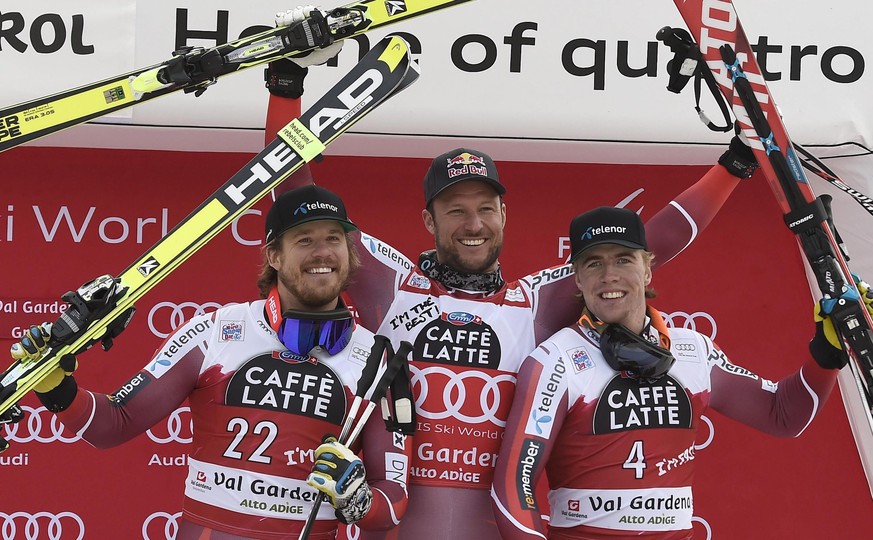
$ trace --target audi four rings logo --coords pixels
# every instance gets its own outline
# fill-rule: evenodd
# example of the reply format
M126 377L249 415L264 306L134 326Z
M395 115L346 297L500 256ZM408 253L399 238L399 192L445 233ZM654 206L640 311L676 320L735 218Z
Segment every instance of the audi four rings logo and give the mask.
M457 373L445 367L433 366L422 368L410 365L413 387L420 387L416 401L416 411L422 417L434 420L439 420L452 417L467 423L477 423L490 422L499 427L504 427L506 422L498 418L496 413L501 409L503 396L499 386L503 382L515 385L516 378L509 374L502 374L495 377L474 370ZM442 389L442 407L438 410L427 410L426 404L429 392L429 385L438 377L444 377L448 379L445 386L437 387ZM477 399L468 399L468 394L477 390L467 390L470 383L482 386ZM472 416L468 414L472 411L471 407L478 407L478 413ZM438 395L435 400L439 401Z
M58 442L71 443L81 440L79 436L65 436L63 426L55 415L48 412L45 407L34 408L24 405L20 406L27 418L15 424L6 424L6 439L19 443L37 442L44 443Z
M717 324L713 316L707 313L698 311L699 312L688 313L679 311L668 314L661 312L666 324L670 327L675 328L683 328L696 331L708 336L710 339L715 340L717 333Z
M82 540L85 535L85 527L81 518L73 512L61 512L57 514L46 512L39 512L32 514L24 512L16 512L9 514L0 511L0 520L2 520L2 527L0 533L2 540L35 540L47 537L41 534L44 530L49 540ZM19 526L21 532L19 536Z
M697 516L693 516L691 520L692 524L695 523L699 523L705 530L706 536L700 540L712 540L712 529L710 525L706 519ZM695 534L695 538L699 535Z
M202 304L188 301L177 303L166 301L154 304L148 316L148 324L149 328L154 335L162 339L168 337L172 332L186 321L195 316L202 315L230 304L222 304L215 302L206 302Z
M143 523L141 532L143 540L173 539L176 538L178 527L178 520L182 514L181 512L171 514L164 512L155 512L147 517ZM162 529L161 533L151 537L149 533L157 533L156 529Z
M191 443L193 439L193 421L190 415L190 407L184 406L175 410L167 417L165 426L166 436L164 436L158 426L154 426L146 432L148 437L157 444L166 444L174 442L185 444Z
M715 428L711 420L705 415L701 415L700 420L708 426L708 433L707 437L703 442L698 444L695 440L694 450L696 451L702 450L706 448L711 444L714 439L715 433ZM697 437L699 438L703 430L699 426L697 433Z

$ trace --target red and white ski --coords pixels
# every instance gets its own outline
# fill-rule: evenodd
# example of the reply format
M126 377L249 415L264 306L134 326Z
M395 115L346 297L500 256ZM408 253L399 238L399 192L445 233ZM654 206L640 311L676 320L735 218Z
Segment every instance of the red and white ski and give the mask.
M816 278L825 308L829 309L843 342L848 346L867 401L868 411L873 407L873 321L859 295L833 226L828 205L813 192L779 114L731 0L674 0L720 90L731 105L737 124L750 143L762 170L782 209L787 226L794 232Z

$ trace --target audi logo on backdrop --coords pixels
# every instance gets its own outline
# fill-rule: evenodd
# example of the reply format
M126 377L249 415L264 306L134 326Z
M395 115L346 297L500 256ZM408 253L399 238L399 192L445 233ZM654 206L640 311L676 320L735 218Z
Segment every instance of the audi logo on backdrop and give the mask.
M6 439L19 443L37 442L44 443L50 443L54 442L71 443L81 440L78 435L68 436L64 435L64 428L56 416L48 411L45 407L34 408L21 404L21 408L26 416L18 423L6 425Z
M167 418L165 425L157 424L147 431L148 437L154 442L160 444L168 444L174 442L185 444L190 444L193 439L193 421L190 414L190 407L185 406L175 409Z
M31 514L26 512L15 512L10 514L0 511L0 520L2 520L2 527L0 531L3 540L40 540L44 539L53 540L82 540L85 535L84 521L76 514L71 512L62 512L55 514L43 511Z
M697 516L693 516L691 520L692 524L695 523L699 523L705 530L706 536L700 540L712 540L712 530L707 520L701 517ZM695 534L695 538L697 538L698 534Z
M501 408L503 397L500 388L501 382L513 386L517 378L509 374L502 374L495 376L471 370L457 373L447 368L438 366L429 366L422 368L410 365L412 376L412 386L419 389L416 405L417 413L422 417L434 420L439 420L451 417L459 419L467 423L477 423L490 422L497 426L504 427L506 422L498 417L497 413ZM448 379L444 386L436 386L442 389L441 397L436 395L428 399L431 382L444 377ZM474 394L473 399L468 399L468 394ZM479 399L474 399L477 391ZM439 406L434 405L441 402Z
M171 514L164 512L155 512L147 517L143 523L141 532L143 540L162 540L175 538L178 530L178 524L177 520L181 517L182 512ZM151 537L150 533L155 535Z
M217 310L225 305L215 302L205 302L201 304L189 301L178 303L164 301L154 305L148 314L148 325L151 332L156 336L162 339L167 338L174 330L193 317Z
M668 314L662 311L661 313L664 318L667 325L673 328L683 328L696 331L708 336L710 339L715 340L717 333L717 324L713 316L707 313L698 311L690 314L682 311L679 311Z
M705 415L701 415L700 419L702 423L706 424L708 427L708 434L706 439L701 443L695 442L694 447L695 451L701 450L707 448L712 442L714 438L715 433L715 429L713 424L711 420ZM703 430L698 426L697 434L699 438Z

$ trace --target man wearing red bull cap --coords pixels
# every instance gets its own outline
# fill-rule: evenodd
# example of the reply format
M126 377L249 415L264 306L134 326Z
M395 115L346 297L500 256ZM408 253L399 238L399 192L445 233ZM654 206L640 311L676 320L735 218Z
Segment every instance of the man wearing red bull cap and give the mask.
M363 324L392 339L413 342L410 364L419 422L414 441L407 511L400 526L386 532L346 531L347 538L420 540L501 539L489 497L494 470L520 364L539 342L578 319L578 305L573 296L576 290L569 265L546 269L516 280L504 280L499 263L507 211L502 197L506 192L491 156L471 148L457 148L434 158L425 176L423 224L434 237L435 249L423 252L415 263L378 239L362 233L362 243L380 248L361 251L362 267L347 291ZM663 265L694 241L695 234L707 226L741 179L750 177L757 166L751 150L735 138L716 166L649 220L650 247ZM272 93L267 116L267 126L283 126L289 119L290 101ZM285 189L312 181L306 169L286 181Z
M603 207L578 215L570 224L571 264L583 307L577 321L545 340L523 362L494 477L493 498L499 528L504 540L620 540L624 539L683 540L692 538L694 458L696 434L702 415L709 407L739 422L772 435L796 437L806 430L833 390L838 370L849 362L822 303L815 311L816 331L801 369L774 384L731 362L710 338L691 329L667 327L659 312L650 305L653 255L648 249L645 227L637 214L629 209ZM543 472L548 475L550 519L547 533L535 487ZM867 284L858 285L870 310Z
M500 538L488 496L521 361L541 341L576 318L578 309L569 267L555 280L540 279L542 271L512 282L503 278L499 262L507 211L502 197L506 192L491 156L470 148L458 148L435 158L424 177L424 225L435 238L435 249L421 253L416 266L405 274L391 272L389 278L399 284L391 298L361 300L368 310L383 304L386 314L376 327L394 340L409 340L414 346L410 361L420 425L415 437L409 491L409 509L400 526L387 534L387 538L413 539ZM704 179L673 202L681 207L694 206L697 229L705 226L738 179L718 165ZM688 230L688 219L672 204L656 216L654 230ZM673 237L658 244L658 253L668 261L692 239ZM705 190L709 200L700 207L701 190ZM363 539L382 538L381 534L364 533ZM348 291L353 300L358 290L353 285ZM361 318L376 326L377 320ZM363 265L371 264L364 253Z
M578 317L570 266L544 270L517 280L504 280L498 260L503 244L506 209L502 196L506 193L493 160L484 152L460 147L434 158L425 176L423 223L434 237L435 249L423 252L415 265L391 248L362 250L362 270L347 291L363 323L395 341L404 340L413 344L410 365L419 423L414 440L407 512L400 526L386 533L352 532L350 537L446 540L462 538L496 540L500 538L488 495L520 364L537 344ZM693 233L706 227L740 179L750 177L756 165L750 150L736 140L717 165L650 220L651 246L662 262L668 261L693 241ZM362 243L386 247L380 240L362 233ZM295 176L290 182L309 181L305 176Z

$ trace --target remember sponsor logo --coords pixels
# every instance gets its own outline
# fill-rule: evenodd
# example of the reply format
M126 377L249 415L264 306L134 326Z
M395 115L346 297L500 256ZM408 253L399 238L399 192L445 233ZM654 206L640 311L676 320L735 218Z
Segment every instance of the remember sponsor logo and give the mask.
M532 510L539 510L535 496L534 473L539 467L540 458L543 447L543 442L532 439L526 439L522 442L521 457L517 468L516 479L517 491L522 508Z
M137 393L152 380L142 373L138 373L114 393L110 397L112 404L118 406L125 404L126 401Z

